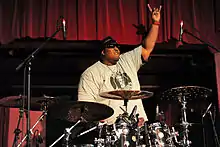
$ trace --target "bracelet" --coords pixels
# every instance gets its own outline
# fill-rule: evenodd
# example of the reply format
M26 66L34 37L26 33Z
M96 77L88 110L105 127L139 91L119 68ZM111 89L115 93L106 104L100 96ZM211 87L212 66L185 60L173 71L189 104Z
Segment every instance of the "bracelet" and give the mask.
M152 23L155 25L160 25L160 22L156 21Z

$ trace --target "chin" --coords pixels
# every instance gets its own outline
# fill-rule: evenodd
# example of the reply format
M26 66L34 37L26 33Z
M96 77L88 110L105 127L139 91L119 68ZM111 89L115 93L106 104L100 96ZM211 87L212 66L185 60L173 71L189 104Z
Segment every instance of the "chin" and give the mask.
M113 59L110 61L112 65L114 65L118 62L119 58L117 59Z
M114 61L117 61L121 58L118 57L114 59L116 60Z

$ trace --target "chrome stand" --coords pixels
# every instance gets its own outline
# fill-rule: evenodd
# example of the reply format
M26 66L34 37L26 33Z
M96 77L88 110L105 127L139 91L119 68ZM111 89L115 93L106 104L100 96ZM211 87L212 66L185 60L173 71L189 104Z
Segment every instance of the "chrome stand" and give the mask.
M76 126L81 122L83 122L83 119L79 119L76 123L77 124L75 124L71 127L70 128L66 128L64 134L63 134L55 141L53 141L55 142L48 147L52 147L53 146L58 142L64 137L65 137L65 143L66 147L68 147L69 141L69 135L72 133L70 133L73 128L75 128L75 126Z
M190 126L190 123L187 122L186 110L187 108L186 104L187 104L185 97L186 96L181 96L183 97L179 99L181 99L180 101L182 106L181 111L182 115L182 119L181 117L182 121L181 124L183 128L183 140L181 141L181 145L185 147L190 147L191 141L189 139L189 134L188 136L189 131L188 127Z
M42 115L41 115L33 126L30 130L30 133L33 134L33 130L42 119L43 121L43 118L47 115L47 111L43 111ZM24 141L25 141L28 136L28 134L26 134L22 140L18 145L17 147L20 147Z
M212 116L212 112L211 111L207 112L210 114L210 117L212 124L213 131L214 135L215 143L216 147L220 147L220 145L217 133L215 126L215 124L214 120Z

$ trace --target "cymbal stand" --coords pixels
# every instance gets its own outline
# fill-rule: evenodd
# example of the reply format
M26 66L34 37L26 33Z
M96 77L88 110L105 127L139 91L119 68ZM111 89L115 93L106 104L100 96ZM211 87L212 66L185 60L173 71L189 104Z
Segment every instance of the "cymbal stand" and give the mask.
M66 147L70 146L68 145L69 143L68 144L69 140L69 137L71 133L71 130L76 127L79 123L84 121L85 119L81 117L72 127L68 128L66 128L64 132L58 139L53 142L55 143L53 143L48 147L52 147L53 146L58 142L64 137L65 137L65 140L64 140Z
M214 135L215 143L216 147L220 147L220 145L217 133L215 126L215 123L213 118L212 113L211 111L207 112L210 114L210 117L212 124L213 131Z
M125 98L124 101L125 111L127 112L128 99Z
M39 122L43 120L43 119L47 114L47 110L44 110L41 115L36 122L32 127L29 132L32 134L33 134L33 130L37 125ZM28 136L28 134L26 134L20 143L19 143L17 147L20 147L24 141L25 141Z
M182 116L181 120L182 118L183 133L183 139L181 143L181 145L185 147L189 147L191 143L191 141L189 141L188 133L189 131L188 126L191 125L187 122L186 111L187 107L186 104L187 104L184 94L180 99L180 101L182 106L181 110Z
M19 117L16 129L14 130L14 134L15 134L13 143L12 147L16 147L19 139L19 135L21 132L21 130L19 128L21 120L23 117L24 111L23 107L19 109Z

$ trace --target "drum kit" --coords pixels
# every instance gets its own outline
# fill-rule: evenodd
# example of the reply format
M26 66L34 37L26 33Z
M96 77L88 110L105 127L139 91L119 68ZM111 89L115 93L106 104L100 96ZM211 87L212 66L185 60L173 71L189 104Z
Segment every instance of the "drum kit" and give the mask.
M196 86L183 86L172 88L162 93L161 98L162 101L175 101L181 105L181 119L180 125L182 128L181 132L177 132L174 127L166 125L164 112L157 112L156 120L152 123L146 122L141 126L138 125L139 121L138 114L136 114L137 106L134 107L132 112L128 115L127 108L127 102L136 99L146 99L153 96L153 92L134 90L120 90L101 93L100 96L107 99L124 100L125 109L124 113L119 115L115 123L110 125L105 122L105 120L113 115L114 111L112 108L106 105L94 102L62 100L61 98L45 96L38 98L31 98L31 110L38 110L42 111L42 114L37 121L32 127L30 133L36 126L47 114L47 112L53 111L52 116L56 119L64 120L74 124L69 128L65 128L64 133L49 146L51 147L55 146L58 142L62 140L62 145L66 147L132 147L175 147L177 146L190 147L192 143L189 138L190 127L192 124L187 121L187 111L188 107L187 103L192 100L199 99L206 99L211 96L212 90L204 87ZM98 136L94 136L93 143L89 144L77 144L72 141L74 139L71 135L80 123L92 123L96 125L83 132L81 132L73 137L79 138L92 131L97 131ZM0 99L0 106L6 107L21 108L24 103L23 101L27 98L20 96L16 96L12 97L7 97ZM16 127L15 131L14 146L19 147L24 142L26 138L21 139L20 143L18 143L20 130ZM26 105L24 105L24 110L20 112L18 127L21 118L26 109ZM182 134L180 138L179 134Z

